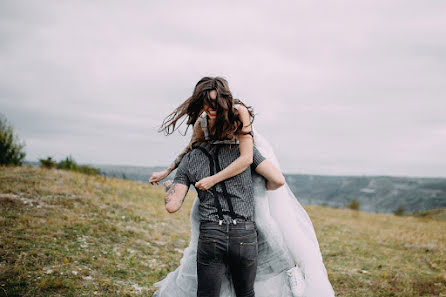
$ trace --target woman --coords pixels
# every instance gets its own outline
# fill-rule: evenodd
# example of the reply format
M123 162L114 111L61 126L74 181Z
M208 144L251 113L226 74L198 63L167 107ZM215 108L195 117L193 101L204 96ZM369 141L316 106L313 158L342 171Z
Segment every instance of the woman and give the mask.
M255 220L258 232L258 249L257 274L254 287L256 296L281 297L289 296L326 297L334 296L321 255L313 226L307 214L286 184L275 191L266 191L265 181L261 176L253 174L255 201ZM236 175L248 167L252 160L252 135L256 146L262 155L278 167L278 162L270 145L251 125L250 117L253 118L252 110L238 100L232 98L227 82L221 78L205 77L197 83L193 95L172 113L162 125L162 130L166 130L168 134L174 132L176 122L184 115L189 115L188 125L194 124L194 133L190 143L170 167L162 172L154 173L150 179L151 183L157 183L178 165L184 155L196 145L205 141L216 143L240 143L240 157L218 174L200 180L195 186L200 189L207 190L217 183ZM159 288L154 297L195 296L197 290L196 251L198 241L199 225L198 207L199 199L195 199L191 213L191 242L185 250L179 266L175 271L168 274L166 278L154 285ZM235 292L229 275L223 280L220 296L235 297ZM226 135L218 134L231 123L235 123L233 132Z
M161 172L155 172L148 181L151 183L157 183L169 175L173 170L177 168L184 155L192 149L193 145L197 145L208 140L224 139L222 142L231 143L239 142L240 156L229 166L220 172L212 176L200 180L195 186L201 190L207 190L218 183L242 172L252 163L252 157L253 147L250 117L254 117L252 110L237 99L233 99L226 80L218 77L214 78L204 77L197 83L192 96L188 99L166 118L161 127L160 131L165 131L167 135L174 133L177 121L185 115L189 116L187 123L188 126L194 123L194 132L190 142L167 169ZM204 121L203 120L197 121L204 109L208 117L207 122L209 122L209 135L204 135L201 125ZM228 124L228 122L234 122L236 130L229 135L222 135L221 133ZM216 117L217 113L221 113L226 110L227 119L220 117ZM240 107L233 109L235 104Z

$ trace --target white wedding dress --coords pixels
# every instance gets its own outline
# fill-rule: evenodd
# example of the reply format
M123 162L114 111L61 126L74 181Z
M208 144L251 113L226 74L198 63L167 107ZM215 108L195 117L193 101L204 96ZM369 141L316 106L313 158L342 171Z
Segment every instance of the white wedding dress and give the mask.
M256 297L293 297L286 271L295 266L300 271L304 278L298 286L305 288L300 296L311 297L330 297L335 295L327 275L314 229L311 220L290 189L287 184L274 191L266 191L264 178L254 173L253 176L254 194L256 206L255 211L255 220L258 232L258 262L256 278L254 286ZM199 230L198 197L193 204L191 212L191 238L189 246L185 250L179 266L175 271L171 272L162 280L154 284L158 289L153 296L160 297L195 297L197 293L197 283L196 258ZM260 133L254 129L254 137L255 145L262 154L280 168L276 157L270 145ZM220 297L236 297L229 272L223 280Z

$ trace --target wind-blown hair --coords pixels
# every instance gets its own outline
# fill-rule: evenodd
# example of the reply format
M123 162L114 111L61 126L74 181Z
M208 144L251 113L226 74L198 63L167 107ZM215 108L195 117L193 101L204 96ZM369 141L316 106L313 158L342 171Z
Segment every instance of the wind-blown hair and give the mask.
M206 104L215 109L217 113L214 126L209 131L209 135L211 139L215 140L232 139L235 135L250 134L249 132L242 132L243 124L240 118L238 110L234 108L234 104L241 104L247 108L250 116L250 126L254 119L253 110L251 106L247 106L238 99L234 99L228 85L228 83L224 78L218 77L203 77L195 86L192 96L190 97L165 118L158 132L164 131L166 135L171 135L187 118L187 128L185 134L190 125L194 124L204 110L202 105ZM210 91L216 90L217 94L216 100L210 99ZM177 127L177 122L186 115L186 117ZM199 139L198 142L203 142L205 139Z

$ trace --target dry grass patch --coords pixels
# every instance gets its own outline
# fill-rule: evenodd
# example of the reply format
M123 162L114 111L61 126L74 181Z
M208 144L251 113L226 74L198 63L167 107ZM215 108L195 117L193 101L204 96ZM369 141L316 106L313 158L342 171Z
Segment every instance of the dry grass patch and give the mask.
M1 214L0 273L0 296L6 293L11 296L130 296L150 294L153 282L164 276L177 265L181 256L180 251L188 245L189 210L193 201L192 193L185 203L185 209L172 216L165 211L161 187L112 178L107 178L57 170L48 170L26 167L7 168L2 167L0 171L0 210Z

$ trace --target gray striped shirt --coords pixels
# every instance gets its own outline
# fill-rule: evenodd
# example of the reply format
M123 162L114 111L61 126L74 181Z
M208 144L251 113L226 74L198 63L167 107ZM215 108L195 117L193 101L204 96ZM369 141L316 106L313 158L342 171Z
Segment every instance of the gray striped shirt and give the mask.
M265 159L254 145L253 154L253 161L252 165L239 174L224 181L225 183L228 195L231 199L234 211L237 216L245 217L248 220L254 220L254 200L253 187L251 175L251 170L254 170ZM197 182L203 178L210 176L210 162L207 156L203 152L198 149L194 149L184 156L177 170L174 180L175 183L179 183L188 186ZM196 188L200 202L199 210L200 216L200 221L219 221L217 209L213 196L210 191L202 191ZM225 168L240 156L239 144L218 144L219 148L218 159L222 171ZM231 221L228 204L223 195L223 190L220 182L216 187L217 195L223 211L224 222L228 223ZM204 148L214 157L216 145L207 143L200 145Z

